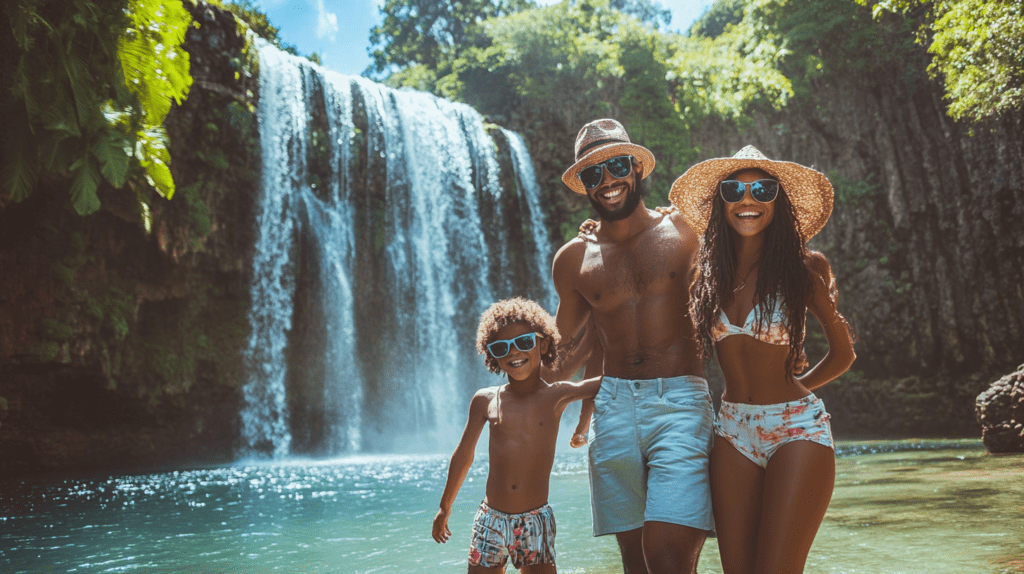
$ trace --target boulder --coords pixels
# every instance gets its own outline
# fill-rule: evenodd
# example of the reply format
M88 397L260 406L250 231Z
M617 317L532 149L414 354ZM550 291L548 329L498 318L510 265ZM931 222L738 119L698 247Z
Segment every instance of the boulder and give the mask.
M983 444L991 453L1024 452L1024 364L1015 371L997 380L985 391L977 396L975 408L976 415L982 426Z

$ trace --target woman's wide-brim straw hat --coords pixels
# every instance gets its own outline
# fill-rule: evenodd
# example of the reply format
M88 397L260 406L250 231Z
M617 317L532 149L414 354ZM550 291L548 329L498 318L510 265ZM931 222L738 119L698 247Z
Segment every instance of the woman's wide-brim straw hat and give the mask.
M655 164L654 156L650 151L642 146L632 143L625 129L618 121L611 119L599 119L586 124L578 134L575 145L575 154L576 162L564 172L562 179L565 184L576 193L586 194L586 190L578 177L578 173L588 167L618 156L629 155L634 157L643 164L641 174L644 179L653 171Z
M754 147L748 145L730 158L716 158L703 161L693 166L673 183L668 198L695 233L702 237L707 227L718 192L719 183L736 171L752 168L760 169L777 179L785 191L790 202L793 206L803 240L808 240L822 230L830 215L833 207L834 193L831 183L825 175L813 169L791 162L770 160Z

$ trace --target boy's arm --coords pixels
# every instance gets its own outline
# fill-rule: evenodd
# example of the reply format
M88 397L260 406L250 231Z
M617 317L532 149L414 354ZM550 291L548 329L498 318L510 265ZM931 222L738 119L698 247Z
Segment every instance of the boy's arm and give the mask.
M573 435L570 439L570 446L573 448L578 448L588 443L587 437L594 408L594 399L584 399L581 405L581 409L578 423Z
M599 390L604 375L581 380L577 382L571 381L563 381L557 384L560 391L559 402L564 405L577 400L582 400L593 399Z
M474 452L477 441L487 420L487 411L493 389L482 389L475 394L471 402L467 424L462 436L451 458L446 484L440 503L440 507L433 521L432 534L433 539L439 543L445 543L452 536L447 524L455 498L469 471L474 459Z
M591 397L582 401L578 424L570 440L570 446L573 448L578 448L588 443L588 436L592 415L594 411L594 401ZM603 349L598 345L593 352L587 362L584 373L584 378L591 378L601 374L603 370Z

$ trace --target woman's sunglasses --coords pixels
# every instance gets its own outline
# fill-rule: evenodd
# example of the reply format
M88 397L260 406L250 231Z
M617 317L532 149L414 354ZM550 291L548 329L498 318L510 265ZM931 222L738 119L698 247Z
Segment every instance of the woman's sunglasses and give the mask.
M533 349L536 345L537 336L543 338L543 336L536 333L527 333L508 340L498 340L490 343L485 347L489 353L493 358L498 359L505 357L510 353L512 344L521 352L527 352Z
M616 178L623 178L631 174L633 157L626 155L612 158L605 161L588 167L578 172L577 176L586 189L592 189L600 185L603 178L603 173L605 169Z
M746 183L734 180L725 180L721 182L719 186L722 199L728 203L735 203L742 200L748 186L752 197L757 201L763 203L767 203L771 202L776 198L779 187L778 181L769 179L761 179L750 183Z

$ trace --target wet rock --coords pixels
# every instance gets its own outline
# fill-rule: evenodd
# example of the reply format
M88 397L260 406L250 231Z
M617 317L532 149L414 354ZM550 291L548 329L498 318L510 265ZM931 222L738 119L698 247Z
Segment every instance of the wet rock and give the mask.
M977 417L982 426L983 442L986 448L993 453L1024 452L1024 365L1020 365L1016 371L997 380L985 391L977 396L975 409Z

